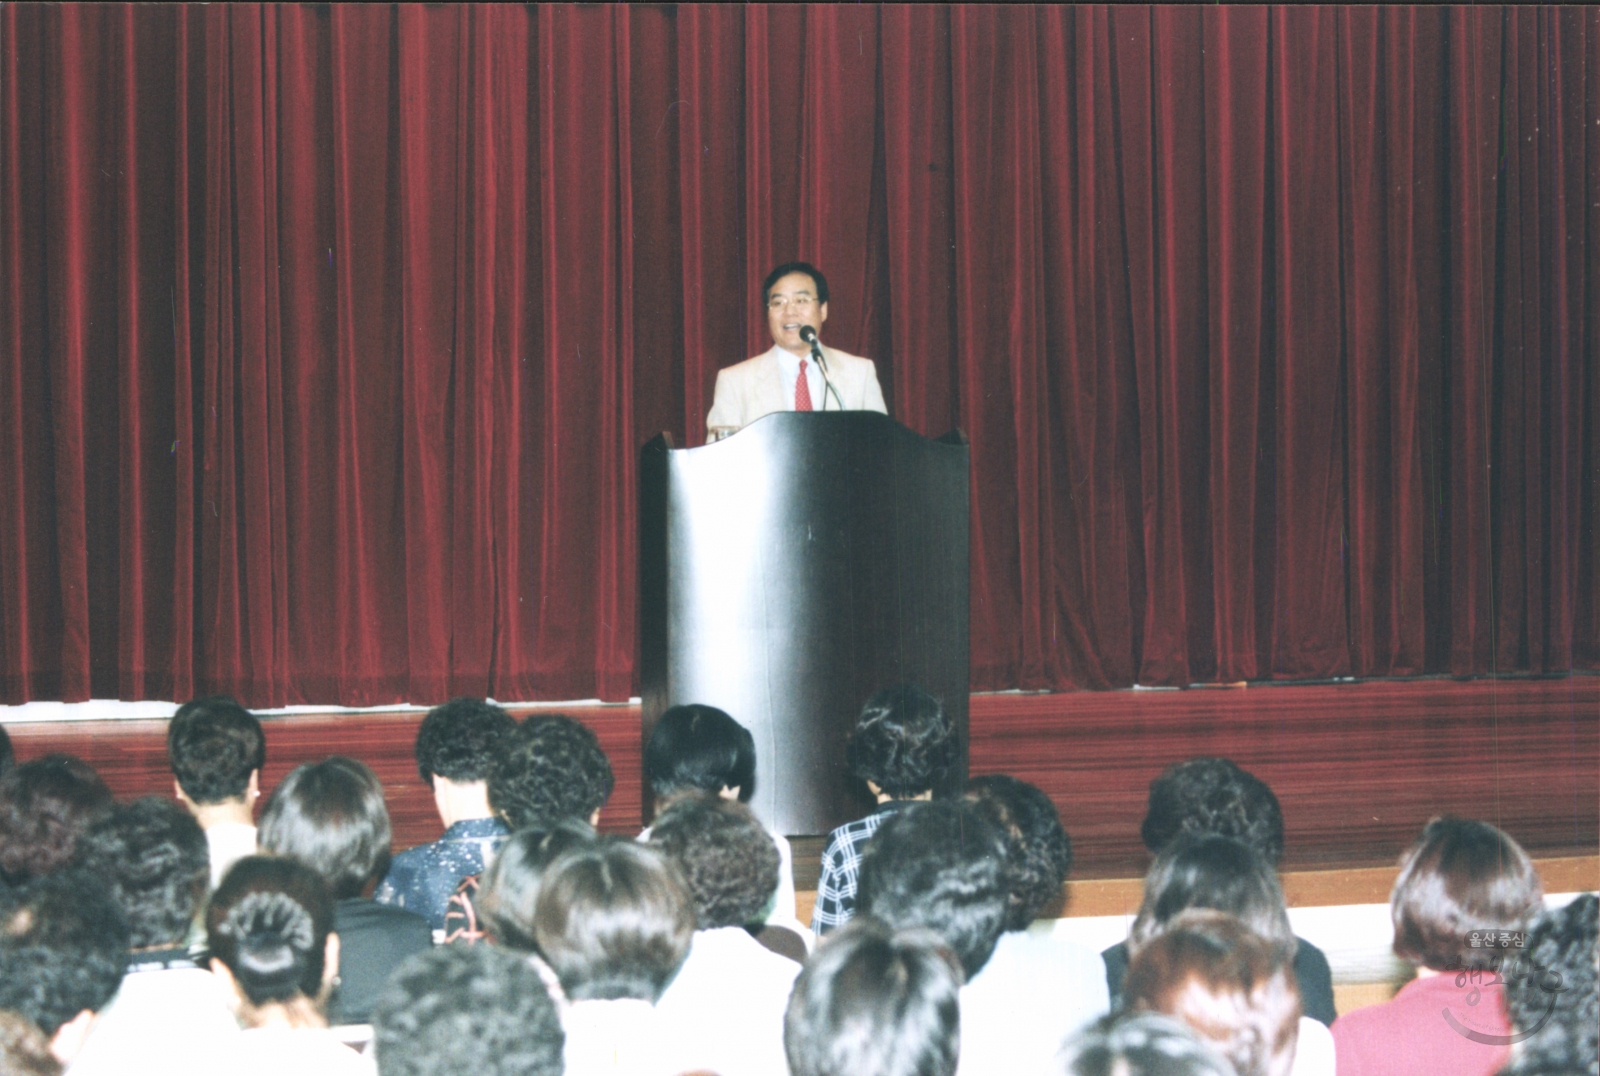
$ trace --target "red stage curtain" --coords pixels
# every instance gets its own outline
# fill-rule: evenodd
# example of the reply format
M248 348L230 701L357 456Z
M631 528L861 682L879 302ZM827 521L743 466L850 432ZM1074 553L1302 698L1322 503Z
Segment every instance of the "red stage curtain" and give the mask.
M973 443L972 657L975 688L1067 688L1250 679L1596 669L1600 648L1600 10L1577 8L83 6L5 5L0 33L0 700L183 697L228 690L252 705L627 696L634 687L634 461L637 446L660 429L699 444L716 370L768 346L755 291L771 263L803 256L831 274L830 342L877 358L895 418L928 435L963 426Z

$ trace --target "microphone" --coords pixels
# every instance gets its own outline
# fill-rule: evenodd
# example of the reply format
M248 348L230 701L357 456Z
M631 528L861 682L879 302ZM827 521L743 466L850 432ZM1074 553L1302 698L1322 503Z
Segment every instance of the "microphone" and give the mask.
M823 410L826 409L827 396L831 393L839 410L845 410L842 400L828 375L826 360L820 346L816 329L809 325L802 325L798 332L802 341L810 345L812 357L817 364L824 381Z

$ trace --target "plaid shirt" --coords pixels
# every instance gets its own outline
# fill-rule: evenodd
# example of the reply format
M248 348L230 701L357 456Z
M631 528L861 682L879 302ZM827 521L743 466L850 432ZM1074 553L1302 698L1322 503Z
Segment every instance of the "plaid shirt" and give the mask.
M811 924L812 931L819 936L845 925L854 915L861 857L870 839L888 816L911 801L891 800L879 805L871 815L837 828L831 832L821 860L821 870Z

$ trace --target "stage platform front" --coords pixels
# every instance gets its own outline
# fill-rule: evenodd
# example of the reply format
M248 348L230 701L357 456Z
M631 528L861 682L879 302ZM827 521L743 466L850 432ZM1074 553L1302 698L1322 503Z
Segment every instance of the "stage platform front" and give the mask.
M1447 813L1482 819L1504 828L1539 857L1592 856L1600 845L1600 677L1578 676L1554 680L1427 680L1150 691L975 695L971 700L970 770L975 774L1005 772L1037 784L1055 800L1076 846L1076 879L1127 879L1142 874L1148 861L1137 834L1149 782L1169 763L1198 755L1227 755L1268 782L1281 800L1286 824L1285 871L1308 871L1389 866L1432 815ZM314 714L267 718L268 762L261 786L267 791L294 765L333 754L350 754L371 764L386 786L398 849L435 838L440 830L430 793L415 771L411 748L421 713ZM14 723L0 711L22 760L56 750L75 753L95 765L120 798L173 791L165 756L165 722L147 720ZM617 788L602 817L603 829L620 833L637 832L641 815L639 710L627 705L563 708L596 731L617 772ZM806 889L808 863L796 854L797 884Z

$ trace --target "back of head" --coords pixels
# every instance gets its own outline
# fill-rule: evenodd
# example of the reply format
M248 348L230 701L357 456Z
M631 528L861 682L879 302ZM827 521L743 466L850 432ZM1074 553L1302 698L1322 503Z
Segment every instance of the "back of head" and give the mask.
M972 803L959 800L909 804L885 821L869 843L859 871L858 913L872 916L896 929L924 928L933 931L958 958L969 980L985 966L1002 932L1009 906L1006 849L1000 833Z
M12 886L53 872L71 861L78 838L90 824L109 813L113 805L113 795L91 766L76 757L64 754L52 754L17 765L0 780L0 875Z
M1180 836L1159 855L1147 875L1142 906L1131 929L1128 944L1132 952L1162 932L1173 919L1189 909L1209 909L1227 913L1239 919L1292 960L1297 943L1289 923L1280 884L1272 867L1249 847L1231 838L1213 835L1197 837Z
M414 751L420 775L424 783L431 783L433 774L462 784L486 779L503 742L515 727L515 722L505 710L482 699L457 698L430 711L419 726Z
M1199 835L1214 834L1232 837L1252 847L1275 868L1283 854L1283 822L1280 804L1268 785L1226 758L1202 757L1171 765L1150 785L1147 814L1141 828L1142 841L1152 853L1158 853L1180 833Z
M381 1076L430 1076L441 1073L460 1073L475 1076L562 1076L564 1035L556 1009L536 970L521 956L493 946L444 946L414 955L399 968L375 1006L373 1018L376 1059Z
M1514 1028L1523 1041L1517 1047L1518 1066L1530 1068L1535 1058L1545 1065L1574 1064L1593 1072L1600 1056L1600 918L1600 902L1593 893L1581 895L1566 906L1541 913L1527 933L1524 947L1504 971L1506 1007Z
M488 932L499 944L530 953L538 948L534 934L534 915L539 890L545 871L560 855L573 848L593 842L597 836L586 821L563 819L547 827L535 827L517 831L506 840L483 875L482 884L476 903L478 912Z
M371 769L356 759L334 755L318 763L305 763L291 771L271 794L260 816L258 840L261 850L295 858L315 870L338 899L360 896L368 884L386 872L391 852L391 826L381 784Z
M99 1012L118 991L128 964L128 926L115 902L100 889L98 880L70 870L37 880L0 898L0 1009L20 1013L50 1036L83 1011Z
M958 763L960 748L954 723L937 700L914 685L904 684L878 691L864 706L847 745L847 762L854 776L872 783L893 799L911 798L932 790L941 790Z
M755 749L752 734L723 711L711 706L694 704L671 707L659 717L645 746L642 761L644 778L652 798L659 803L678 794L697 791L716 794L724 788L738 789L739 799L747 803L754 791L755 769Z
M491 771L487 787L490 805L511 829L548 825L562 818L590 819L604 804L614 788L613 770L593 731L564 715L529 715L506 739Z
M970 779L965 793L1004 834L1007 846L1007 873L1010 902L1005 929L1009 931L1023 930L1061 894L1061 888L1072 865L1072 846L1053 801L1035 786L1006 775L991 775Z
M1128 1009L1153 1011L1176 1017L1219 1049L1241 1076L1288 1076L1297 1044L1300 1001L1291 963L1279 946L1261 938L1236 918L1215 910L1192 910L1182 914L1132 956L1123 990Z
M260 855L243 857L229 869L213 895L205 916L211 955L228 968L247 1002L257 1007L274 1002L288 1002L300 997L320 1002L324 991L325 950L333 922L334 903L321 877L309 867L291 858Z
M1512 838L1487 823L1444 816L1431 820L1404 858L1391 895L1391 915L1394 927L1394 951L1399 957L1438 971L1450 967L1488 967L1496 952L1469 945L1473 931L1521 931L1542 906L1542 885L1530 858Z
M209 805L242 798L247 790L251 773L260 771L265 761L265 739L259 720L229 696L214 696L190 701L179 707L168 726L167 745L170 765L183 794L196 805Z
M621 838L601 838L595 843L569 851L552 863L540 886L533 928L538 946L572 1000L632 998L655 1002L687 955L695 924L693 905L681 880L658 850Z
M713 794L681 798L655 821L649 843L662 849L684 877L695 906L698 929L741 927L761 921L778 885L779 854L771 836L745 805L720 799Z
M133 949L181 945L192 925L209 881L209 849L199 822L175 801L152 796L115 808L111 814L92 825L78 842L76 864L85 876L96 879L121 907L130 929L130 943Z
M1124 1011L1103 1017L1068 1040L1063 1048L1061 1060L1067 1076L1236 1076L1232 1067L1208 1044L1177 1020L1157 1013Z
M895 932L879 921L859 917L821 943L794 984L785 1018L784 1039L791 1076L951 1076L956 1070L959 1042L959 992L963 977L935 936L923 931Z

